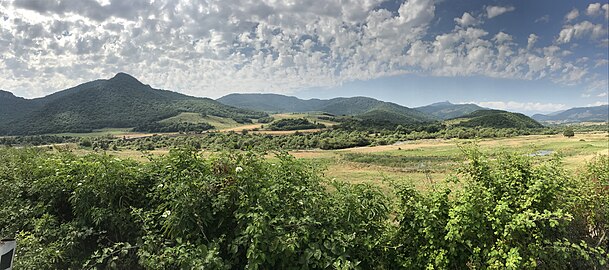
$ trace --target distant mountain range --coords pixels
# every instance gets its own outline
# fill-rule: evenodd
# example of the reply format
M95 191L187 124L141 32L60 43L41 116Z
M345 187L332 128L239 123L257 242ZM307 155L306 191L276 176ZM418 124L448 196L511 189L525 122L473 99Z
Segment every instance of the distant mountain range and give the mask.
M86 132L103 128L130 128L153 123L162 123L162 120L184 113L199 113L203 116L209 115L233 119L238 122L245 122L267 116L267 112L279 113L294 112L321 112L350 119L360 120L362 125L371 125L378 124L383 127L444 121L462 127L533 128L541 126L536 120L548 123L560 123L608 120L609 106L603 106L584 108L575 108L547 115L534 115L534 120L521 114L483 108L474 104L453 104L449 102L442 102L416 108L411 108L366 97L336 98L326 100L318 99L305 100L294 97L275 94L231 94L215 100L189 96L166 90L155 89L124 73L119 73L111 79L102 79L89 82L41 98L27 99L15 96L9 92L0 90L0 135L19 135L76 132Z
M227 105L247 109L278 113L289 112L323 112L338 116L358 116L359 118L372 120L376 119L394 123L407 123L430 122L436 120L433 116L394 103L381 101L371 98L366 97L336 98L325 100L316 99L304 100L295 97L276 94L230 94L216 100Z
M123 73L119 73L111 79L88 82L69 89L63 90L42 98L32 99L19 98L8 92L4 91L0 92L0 135L60 133L65 132L86 132L95 129L112 127L116 128L131 127L160 120L177 115L183 112L192 112L223 117L243 119L266 117L265 113L228 106L211 99L193 97L170 91L155 89L142 83L130 75Z
M487 109L474 104L454 104L447 101L443 102L435 103L425 106L413 108L424 113L432 115L437 118L444 120L448 119L455 118L469 114L476 111L481 110Z
M605 122L609 121L609 105L601 105L603 106L587 107L579 107L553 113L545 115L541 114L537 114L532 116L532 118L540 122L549 123L566 123L589 122Z
M296 97L276 94L230 94L216 100L230 106L274 113L291 112L324 112L336 115L373 115L375 111L395 112L399 114L406 114L414 117L421 121L438 120L450 119L468 114L477 110L486 109L473 104L453 104L449 102L444 102L436 103L426 106L411 109L394 103L386 102L366 97L336 98L327 100L315 99L304 100Z

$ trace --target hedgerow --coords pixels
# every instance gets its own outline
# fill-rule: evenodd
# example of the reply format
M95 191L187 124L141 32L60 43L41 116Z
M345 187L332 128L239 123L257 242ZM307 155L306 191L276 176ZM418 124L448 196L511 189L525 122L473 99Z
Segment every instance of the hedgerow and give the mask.
M142 163L102 154L79 156L66 152L52 153L39 149L0 149L0 216L0 237L16 237L18 245L15 261L15 269L363 269L601 269L608 266L608 158L600 155L575 177L563 169L559 158L546 161L514 154L498 154L491 160L475 149L464 150L467 160L451 179L459 189L440 184L427 191L418 191L408 184L396 183L390 195L374 186L331 181L321 178L320 168L282 153L271 159L253 152L220 153L209 156L193 150L173 150L166 156L152 158L150 162Z

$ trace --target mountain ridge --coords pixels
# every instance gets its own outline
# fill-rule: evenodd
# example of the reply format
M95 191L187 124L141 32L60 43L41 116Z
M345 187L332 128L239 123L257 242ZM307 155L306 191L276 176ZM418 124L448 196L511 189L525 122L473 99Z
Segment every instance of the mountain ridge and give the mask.
M536 114L531 117L538 121L552 123L566 123L589 122L605 122L609 121L609 105L599 105L601 106L583 107L576 107L561 111L548 114Z
M1 98L0 103L7 103L6 109L0 110L0 124L0 134L7 135L18 135L75 132L87 132L94 129L107 128L131 128L142 124L154 122L185 112L193 112L237 119L244 121L266 116L264 113L236 108L219 103L212 99L194 97L166 90L152 88L126 73L119 73L109 79L101 79L88 82L37 99Z
M216 100L227 105L248 109L263 110L261 111L282 113L291 112L323 112L338 116L368 116L364 118L375 118L370 120L384 121L388 119L379 118L381 112L387 112L393 116L394 124L402 123L405 124L410 123L431 122L437 119L419 111L395 103L382 101L373 98L360 96L352 97L339 97L325 100L319 99L312 99L306 100L295 97L276 94L235 94L227 95Z

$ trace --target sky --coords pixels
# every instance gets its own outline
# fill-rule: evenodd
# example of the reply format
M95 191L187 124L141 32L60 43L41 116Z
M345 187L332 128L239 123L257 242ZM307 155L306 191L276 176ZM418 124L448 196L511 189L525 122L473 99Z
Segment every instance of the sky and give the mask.
M230 93L280 93L305 98L331 98L341 96L367 96L412 107L443 101L458 103L474 103L487 107L527 113L550 112L576 107L606 104L609 99L608 38L609 6L608 1L524 0L513 1L473 0L217 0L195 1L171 0L0 0L0 88L26 98L41 97L92 80L111 77L118 72L125 72L154 87L196 96L217 98Z

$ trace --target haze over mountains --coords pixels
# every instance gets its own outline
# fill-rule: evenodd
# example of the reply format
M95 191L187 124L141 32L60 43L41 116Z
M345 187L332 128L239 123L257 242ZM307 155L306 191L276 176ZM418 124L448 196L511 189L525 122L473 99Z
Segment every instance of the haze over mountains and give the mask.
M147 124L153 124L182 113L195 113L232 119L240 123L249 122L265 116L269 113L304 112L321 112L337 116L349 116L370 124L382 122L391 126L407 124L429 123L460 118L458 125L466 127L479 126L525 128L540 127L538 123L526 116L520 114L488 109L472 104L453 104L449 102L440 102L417 108L410 108L393 103L366 97L335 98L327 100L315 99L305 100L294 97L275 94L231 94L215 100L188 96L175 92L153 88L124 73L118 73L113 78L91 81L41 98L27 99L15 96L9 92L0 90L0 135L18 135L75 132L89 132L96 129L107 128L131 128ZM536 115L535 120L552 122L607 121L607 106L585 108L575 108L551 115Z

